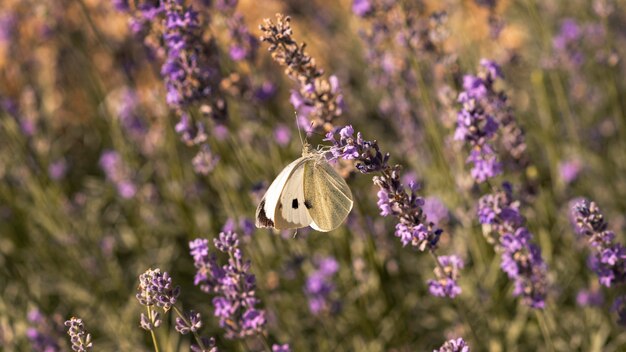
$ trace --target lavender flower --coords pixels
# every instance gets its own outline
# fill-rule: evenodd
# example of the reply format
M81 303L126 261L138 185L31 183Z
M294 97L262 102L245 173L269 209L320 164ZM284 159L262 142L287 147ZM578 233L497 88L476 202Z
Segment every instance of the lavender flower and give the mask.
M598 275L600 283L606 287L610 287L614 284L623 283L626 277L626 250L621 243L616 242L614 232L608 229L608 224L604 219L604 217L596 203L583 200L575 204L574 209L576 217L576 224L578 232L586 236L594 252L590 260L592 270Z
M195 172L201 175L207 175L213 171L219 160L219 156L213 154L211 150L207 144L203 144L198 152L192 160L192 165Z
M203 348L197 345L192 344L190 348L191 352L219 352L218 348L217 348L215 339L212 337L209 338L205 337L201 337L200 339L202 343Z
M128 199L134 197L137 191L136 185L134 183L131 179L130 169L126 166L121 157L115 150L105 150L100 158L100 165L104 172L108 180L115 184L119 195L123 198Z
M230 36L229 56L234 61L250 60L251 62L255 58L258 46L258 42L256 38L252 36L244 22L243 16L238 13L234 13L231 17L227 19L227 24Z
M59 160L52 162L48 167L48 173L51 179L57 181L62 179L65 175L67 171L67 162L63 159L59 159Z
M175 330L184 335L188 334L190 332L195 332L199 330L202 325L201 318L201 314L192 310L191 310L185 314L185 317L177 317L176 320Z
M317 67L315 60L305 52L305 44L300 45L292 37L293 33L290 24L290 17L277 14L276 25L269 19L265 19L260 28L263 32L260 40L270 44L269 50L272 54L272 58L281 65L286 67L285 74L298 83L299 88L292 91L291 102L300 115L309 119L313 124L312 128L324 127L328 130L332 125L332 121L343 112L343 96L340 91L337 77L332 76L327 80L322 78L324 71Z
M279 145L281 146L285 146L290 142L291 138L291 133L290 129L286 126L282 124L279 124L274 130L274 138Z
M441 266L437 266L434 271L437 279L428 281L429 291L433 296L453 298L460 294L462 290L458 285L457 281L459 276L459 270L464 268L464 263L461 258L455 255L443 256L436 257Z
M457 339L452 339L447 341L438 349L433 350L433 352L470 352L470 348L464 340L463 338L455 338Z
M584 289L579 291L576 297L576 301L578 305L583 307L588 306L601 306L604 302L604 297L601 291L597 289L593 290L594 289Z
M91 339L91 335L86 332L82 319L72 317L71 319L65 322L65 326L69 328L68 329L67 333L70 337L70 339L72 346L72 350L78 352L87 352L91 350L93 346Z
M559 32L557 34L553 39L553 47L557 53L561 60L563 60L574 67L580 66L584 61L583 53L579 49L579 44L578 42L581 38L583 34L582 30L575 20L569 18L562 21Z
M332 279L337 272L339 268L337 261L331 257L328 257L317 260L315 270L307 277L304 290L309 302L309 308L312 314L317 315L324 313L334 313L338 306L339 301L332 301L330 297L335 288Z
M494 234L496 238L488 236L488 241L493 244L502 255L501 268L514 283L513 295L522 297L524 303L534 308L543 308L545 304L547 267L542 258L540 248L531 243L532 235L523 225L525 221L519 210L519 202L513 200L511 184L504 183L502 189L486 195L479 200L478 215L480 223L488 226L488 234Z
M211 39L207 42L203 40L202 35L203 25L200 21L198 12L187 6L180 0L167 0L163 2L164 14L163 26L164 26L163 38L167 55L161 71L164 78L167 92L167 103L175 109L185 108L196 102L204 103L219 99L210 106L210 114L219 120L224 117L225 107L223 99L219 98L218 88L220 80L219 63L217 59L215 43Z
M277 344L273 344L272 347L272 352L291 352L291 350L289 344L285 344L281 345Z
M482 71L478 76L468 75L464 76L463 83L464 90L458 95L458 101L462 104L462 108L457 115L457 126L454 137L457 140L465 141L471 149L467 162L474 164L471 173L476 182L481 183L502 173L502 163L495 151L494 144L497 138L497 131L501 130L500 143L511 158L512 166L519 169L524 168L527 162L525 155L526 146L524 133L517 124L510 108L507 103L507 97L503 92L494 90L495 81L503 77L500 67L492 61L482 59L481 64Z
M367 15L371 12L373 7L372 6L371 0L353 0L352 9L353 13L360 17L363 17Z
M362 173L380 172L381 176L374 176L373 181L379 188L377 203L383 217L392 215L398 219L395 234L405 246L410 244L422 251L427 249L431 250L435 248L442 232L432 222L428 222L422 208L425 201L417 195L418 186L414 183L409 184L408 191L401 182L401 169L399 165L392 167L388 164L389 154L382 155L376 141L368 141L363 139L359 132L355 138L352 126L345 126L339 130L339 139L337 140L334 133L329 132L324 140L334 143L329 152L332 159L340 158L357 161L356 168Z
M617 319L618 324L623 325L621 326L626 326L626 296L623 296L623 295L616 298L611 308L611 311L616 312L618 316L618 321Z
M229 255L229 259L227 265L219 266L215 253L210 253L207 239L197 239L189 243L190 249L197 272L194 282L203 292L215 294L212 301L214 308L214 315L219 318L219 325L226 330L226 337L231 339L244 337L259 334L264 330L266 322L264 311L256 308L259 301L256 297L255 292L256 287L255 276L249 273L250 261L244 261L239 244L239 239L237 234L233 232L222 232L214 242L216 248L220 251Z
M423 212L427 219L435 224L439 224L444 223L448 220L449 216L449 210L445 205L439 198L435 197L427 197L424 199Z
M29 325L26 331L26 335L31 345L32 350L38 352L54 352L61 351L61 348L59 344L59 332L57 326L55 326L54 321L51 322L46 319L38 309L34 309L28 312L27 318Z
M171 278L167 272L161 273L160 269L148 269L144 274L140 275L139 280L140 281L136 297L142 305L149 307L155 306L161 308L166 312L175 304L180 293L180 286L173 287Z
M574 160L570 160L559 163L558 167L559 171L559 175L561 179L565 184L569 184L577 179L582 168L581 162L575 159Z

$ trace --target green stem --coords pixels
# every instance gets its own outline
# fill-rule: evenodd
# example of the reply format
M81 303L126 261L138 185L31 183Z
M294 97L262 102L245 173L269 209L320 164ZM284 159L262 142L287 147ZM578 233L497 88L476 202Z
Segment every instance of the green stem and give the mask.
M154 331L154 329L151 329L150 332L154 348L155 348L155 352L159 352L158 342L157 341ZM153 311L148 307L146 307L148 314L149 319L152 323L154 317L153 315Z
M543 311L535 309L534 311L541 331L544 339L544 341L547 347L550 352L554 351L554 346L551 337L550 332L545 319L544 314L545 314Z

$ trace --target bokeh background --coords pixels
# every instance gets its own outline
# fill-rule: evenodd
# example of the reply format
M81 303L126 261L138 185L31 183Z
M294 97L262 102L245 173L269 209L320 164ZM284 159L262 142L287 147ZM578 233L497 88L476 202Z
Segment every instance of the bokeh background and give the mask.
M5 351L53 351L70 349L62 322L74 315L82 318L97 351L154 351L150 334L139 327L138 276L151 267L167 271L181 288L179 304L203 313L202 335L213 336L222 351L265 350L261 340L290 345L292 351L423 351L437 349L446 339L463 337L474 351L625 351L626 337L612 302L625 291L618 283L604 288L587 262L594 249L574 229L571 216L572 200L581 197L596 201L619 242L626 224L626 2L618 0L530 1L466 0L422 1L379 0L187 1L0 0L0 343ZM300 155L302 146L293 110L300 112L300 129L307 133L311 112L294 98L303 84L291 78L267 50L259 25L279 12L291 17L293 37L324 72L320 80L337 81L341 99L332 116L308 134L309 143L325 145L323 131L349 124L390 155L391 163L403 165L403 182L418 181L429 220L444 230L436 254L456 254L466 262L457 279L462 292L453 298L431 296L426 281L433 278L434 258L394 237L396 220L381 216L371 175L361 174L348 159L335 164L352 189L356 205L344 225L329 234L306 230L280 232L253 228L255 209L264 191L281 169ZM495 88L506 95L507 108L524 131L526 160L485 184L473 181L467 162L469 148L454 138L464 74L478 74L482 57L498 63L504 71ZM238 339L227 338L215 315L211 297L194 285L195 265L188 244L197 237L213 239L225 228L238 231L241 248L256 279L256 294L268 320L261 335ZM486 237L475 213L479 197L506 179L520 192L520 209L547 265L545 308L533 309L512 294L513 284L500 268L501 256ZM202 80L178 83L164 66L171 57L164 14L150 10L170 4L197 11L200 26L195 30ZM174 315L169 314L156 332L162 351L188 350L191 339L174 331ZM323 277L322 306L313 304L310 283L329 261L338 264ZM195 93L183 99L171 92L189 88Z

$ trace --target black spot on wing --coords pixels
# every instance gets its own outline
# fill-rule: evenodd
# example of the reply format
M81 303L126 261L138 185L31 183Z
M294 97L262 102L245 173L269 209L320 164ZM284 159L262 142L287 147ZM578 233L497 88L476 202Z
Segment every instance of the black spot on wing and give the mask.
M264 207L265 205L265 200L262 200L261 204L259 206L260 210L257 219L258 223L264 227L274 227L274 223L271 219L267 218Z
M307 200L305 200L304 205L305 203L305 207L308 209L311 209L312 208L312 204Z
M298 203L298 199L293 199L292 202L292 208L294 209L298 209L299 204Z

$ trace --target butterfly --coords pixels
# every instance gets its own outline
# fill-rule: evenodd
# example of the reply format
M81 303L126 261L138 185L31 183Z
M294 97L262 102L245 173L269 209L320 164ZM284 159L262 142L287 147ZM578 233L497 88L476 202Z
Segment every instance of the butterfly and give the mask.
M256 210L256 228L295 229L309 226L318 231L327 232L332 230L341 225L353 207L353 200L351 191L345 181L329 164L323 152L311 150L310 145L304 145L302 156L285 167L271 184Z

